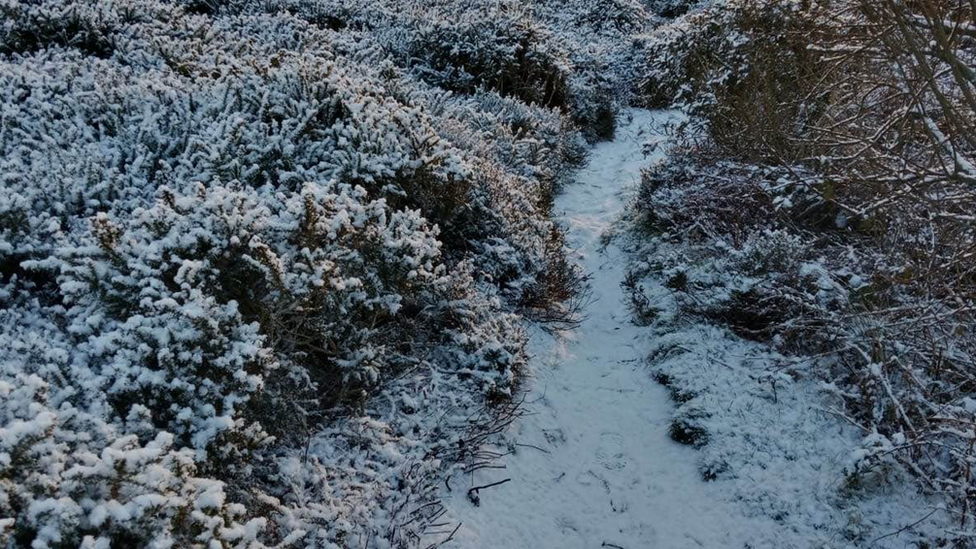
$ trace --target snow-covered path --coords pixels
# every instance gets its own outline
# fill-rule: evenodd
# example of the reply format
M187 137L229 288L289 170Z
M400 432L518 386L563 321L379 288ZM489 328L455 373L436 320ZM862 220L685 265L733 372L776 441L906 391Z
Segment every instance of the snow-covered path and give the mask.
M722 497L717 486L702 482L696 466L696 450L673 443L667 434L672 408L665 389L656 384L642 365L642 341L649 331L632 325L621 284L627 266L622 251L612 244L603 249L600 238L621 212L630 191L651 159L644 157L643 144L663 138L653 128L672 114L634 109L620 124L614 141L595 146L587 166L557 200L557 211L569 229L569 242L592 277L593 298L585 311L586 319L578 329L553 337L538 329L533 335L528 415L520 420L510 435L516 454L505 459L506 469L477 474L477 485L511 477L511 482L483 491L478 509L456 489L449 506L462 525L451 547L506 549L621 547L625 549L702 547L713 548L741 548L750 530L761 526L745 518Z

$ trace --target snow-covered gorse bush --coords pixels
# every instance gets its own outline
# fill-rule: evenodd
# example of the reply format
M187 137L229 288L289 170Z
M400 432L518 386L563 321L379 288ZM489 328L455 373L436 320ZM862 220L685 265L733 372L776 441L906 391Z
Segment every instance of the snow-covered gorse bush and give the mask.
M673 100L692 116L684 131L683 152L646 173L637 207L644 229L662 246L651 265L670 279L686 313L708 317L749 338L771 342L781 350L811 358L793 375L819 375L839 417L863 431L863 444L851 454L847 485L864 490L896 468L914 475L921 490L946 496L947 506L931 515L954 528L936 543L970 546L973 510L974 372L973 242L973 99L972 5L964 2L916 3L857 1L818 3L784 1L744 2L729 0L675 21L652 40L644 84L645 100L656 105Z
M528 7L417 2L68 0L6 0L0 11L0 547L401 547L419 542L429 521L438 516L434 483L445 468L470 459L467 441L491 425L491 412L472 422L487 405L507 406L526 355L518 313L565 322L582 275L565 257L561 229L549 219L553 196L585 154L585 136L601 135L629 85L615 87L601 70L628 56L617 39L639 31L640 25L578 17L591 3ZM596 30L580 48L580 24ZM626 12L636 6L607 1Z
M694 9L704 5L708 5L708 1L696 0L647 0L644 4L651 13L664 18L675 18L686 14Z
M566 81L570 72L564 45L558 43L553 33L534 20L526 8L509 4L465 11L450 19L444 14L426 11L409 26L416 29L414 35L408 38L406 54L424 80L453 91L470 92L482 87L528 103L554 107L564 106L567 101Z

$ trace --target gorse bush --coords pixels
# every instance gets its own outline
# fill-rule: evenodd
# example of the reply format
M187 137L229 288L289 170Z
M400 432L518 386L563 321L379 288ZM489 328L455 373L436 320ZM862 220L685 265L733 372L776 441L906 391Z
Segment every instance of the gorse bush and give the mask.
M118 11L108 6L90 3L38 2L9 2L0 7L4 22L0 42L0 54L23 54L35 52L50 46L73 48L88 55L105 58L111 56L114 50L115 32L124 19L136 16L131 13Z
M423 79L446 89L468 93L480 88L492 90L504 96L512 96L526 103L555 107L565 107L568 100L567 80L569 73L568 59L553 33L534 20L525 9L509 4L500 4L498 8L466 10L460 16L449 19L426 13L416 22L417 30L410 40L407 54Z
M163 431L143 444L136 434L122 434L98 418L65 403L53 408L48 395L50 387L35 374L0 382L3 442L0 455L6 458L0 467L0 482L4 519L0 520L0 540L9 546L60 547L139 546L197 546L246 547L261 546L257 538L266 525L264 518L246 518L245 506L229 502L221 482L196 476L199 463L190 449L175 450L173 436Z
M102 216L93 222L90 246L67 252L60 281L79 323L76 333L95 332L98 341L93 356L106 356L102 371L120 371L106 391L125 410L124 402L137 402L156 410L160 428L178 435L188 429L197 447L213 438L211 422L227 426L241 400L261 388L266 377L282 360L302 366L300 371L311 379L324 406L375 385L389 358L383 355L386 344L396 348L389 329L382 329L400 311L417 312L445 297L445 278L434 233L416 212L388 212L381 201L365 201L365 190L309 184L302 192L279 196L280 202L251 192L201 185L196 194L180 198L164 187L162 200L150 210L135 209L132 220L119 228ZM150 406L156 395L163 399L160 406Z
M619 105L631 96L636 65L643 62L632 44L651 18L637 2L613 0L594 2L509 2L459 3L455 1L387 0L372 2L276 0L272 2L250 0L218 6L222 14L287 13L317 28L348 35L360 32L357 40L366 40L368 44L337 41L333 46L347 55L376 64L393 61L397 68L421 80L457 94L476 95L493 92L523 104L555 109L568 114L589 140L606 139L610 134L606 127Z
M649 11L656 15L667 18L675 18L686 14L694 8L704 3L694 0L650 0L645 3Z
M541 3L537 6L508 2L459 9L452 3L420 3L405 15L397 14L389 16L396 21L396 31L378 33L391 49L404 52L404 61L419 78L454 92L469 94L477 90L492 91L528 104L553 108L569 114L590 140L607 139L613 134L610 125L616 111L615 97L621 97L620 89L629 72L622 59L630 36L640 31L647 17L640 6L614 0L594 4ZM594 33L608 37L600 45L619 42L620 51L597 50L593 44L573 44L580 33ZM553 26L563 27L572 32L557 33Z
M964 531L972 520L972 410L966 405L973 392L973 279L967 258L973 244L970 125L976 106L971 100L973 54L967 24L972 15L969 3L834 2L818 4L775 2L727 2L676 21L654 46L646 81L647 102L659 102L672 93L694 118L684 129L686 157L646 173L638 206L647 229L670 241L683 240L692 246L660 267L690 273L688 288L680 295L687 311L719 320L740 334L772 342L789 351L818 356L819 371L842 406L844 418L864 431L864 445L847 468L852 479L898 465L913 473L924 490L945 495L951 505L943 518ZM964 547L964 536L947 535Z
M416 3L84 1L11 1L0 6L0 468L0 547L400 547L417 545L438 509L434 484L491 421L470 422L486 406L507 407L527 354L518 311L551 321L570 322L583 277L565 255L562 230L549 219L553 197L587 150L581 124L594 111L611 120L617 96L580 94L591 67L606 66L613 47L573 55L559 29L571 24L508 5L481 7L447 24L451 6ZM597 21L599 40L636 30Z

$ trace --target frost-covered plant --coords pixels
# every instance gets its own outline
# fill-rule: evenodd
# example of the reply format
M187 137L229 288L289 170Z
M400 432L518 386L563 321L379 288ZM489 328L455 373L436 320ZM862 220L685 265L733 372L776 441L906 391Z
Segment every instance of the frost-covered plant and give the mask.
M258 540L266 525L266 519L246 518L245 506L228 502L222 482L196 476L197 464L191 449L176 450L172 434L161 432L141 443L138 434L118 432L115 427L67 402L53 408L49 399L50 386L35 374L19 374L9 379L0 379L0 511L0 541L6 546L28 545L35 548L140 546L151 547L179 546L192 547L264 547Z
M108 57L113 53L115 36L122 14L105 3L86 1L78 2L55 1L51 2L4 2L0 7L0 16L4 20L0 29L0 54L26 54L52 46L74 48L91 56Z
M553 33L531 17L524 8L512 3L501 3L464 11L458 16L448 18L436 13L424 13L416 22L416 32L409 40L406 53L421 78L449 90L469 93L481 88L493 90L504 96L513 96L527 103L556 107L566 106L568 99L567 80L570 69L564 52Z
M613 31L631 33L643 29L649 19L643 2L632 0L601 0L594 2L561 4L568 16L573 18L574 22L581 27L594 29L600 31ZM556 3L550 4L550 9L556 9Z
M854 1L833 3L726 2L676 21L658 40L662 55L650 60L649 99L669 101L671 93L697 120L685 143L689 156L648 175L638 207L648 227L664 240L689 242L691 251L663 268L689 273L687 309L708 314L710 302L724 313L716 318L744 335L754 334L785 349L821 358L816 362L834 397L844 403L844 418L864 431L864 447L850 465L851 475L864 478L872 467L880 470L897 465L912 473L923 489L944 495L952 504L948 516L958 525L970 524L973 506L971 406L973 382L973 273L968 258L974 242L972 172L972 115L976 111L969 74L975 61L968 41L951 28L972 15L972 6L964 3L920 4Z
M646 4L647 9L652 13L665 18L672 18L682 16L703 3L699 0L649 0Z
M809 153L801 139L807 123L821 112L823 98L812 93L814 86L821 85L826 66L817 50L805 47L814 24L803 14L800 3L776 0L758 2L730 0L675 20L653 35L646 46L646 64L641 94L648 104L656 106L678 105L694 116L691 122L708 124L709 144L718 148L726 155L751 161L774 160L788 162Z
M586 152L577 114L618 104L610 92L579 93L620 49L609 41L636 28L606 21L564 21L548 8L536 14L513 5L484 7L460 22L426 21L420 14L449 13L448 2L359 2L95 0L80 2L10 0L0 4L0 398L0 544L6 547L205 546L416 546L437 509L434 487L440 474L491 424L490 406L505 409L527 355L518 310L562 318L580 273L566 260L561 231L549 218L553 196ZM420 30L472 48L463 60L432 46L430 60L409 55ZM587 50L565 47L570 25L601 27ZM478 70L454 92L438 78L463 66Z

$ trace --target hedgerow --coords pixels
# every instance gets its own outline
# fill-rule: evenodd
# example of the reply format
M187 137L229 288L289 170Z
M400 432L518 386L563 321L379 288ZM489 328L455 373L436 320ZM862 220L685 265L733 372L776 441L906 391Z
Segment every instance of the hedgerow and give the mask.
M707 317L745 337L771 343L783 351L810 358L830 397L841 403L837 414L863 433L863 444L853 452L848 466L849 486L862 487L895 468L912 473L921 490L946 497L947 511L937 517L953 527L939 543L966 545L972 512L972 408L973 353L972 276L964 259L973 244L971 166L971 80L966 76L972 63L968 18L972 7L965 3L835 2L823 4L729 1L678 19L653 42L643 89L647 103L675 102L692 116L682 129L684 153L646 172L636 207L645 230L667 246L682 242L654 265L666 276L685 279L674 291L687 314Z
M446 23L451 6L417 2L399 3L105 0L35 2L11 0L0 5L0 434L0 545L7 547L381 547L417 545L439 513L435 484L446 469L472 458L462 450L508 416L526 354L521 315L569 323L583 276L566 258L561 228L550 220L553 196L585 155L587 136L603 135L624 92L605 84L600 93L586 91L615 50L609 44L580 54L563 37L570 24L604 28L593 39L603 45L638 29L610 21L556 19L557 9L540 5L538 12L492 3Z

